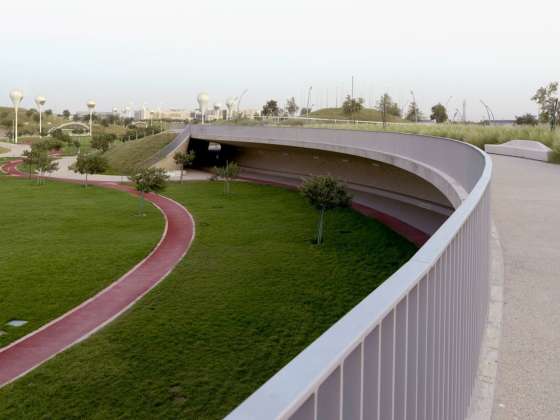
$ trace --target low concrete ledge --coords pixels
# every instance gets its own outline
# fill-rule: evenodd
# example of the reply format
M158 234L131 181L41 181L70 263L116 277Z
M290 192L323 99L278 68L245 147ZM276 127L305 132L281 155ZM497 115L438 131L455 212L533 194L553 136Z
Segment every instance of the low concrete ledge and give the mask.
M551 159L552 150L548 147L540 142L528 140L512 140L502 144L489 144L485 145L485 150L487 153L503 155L523 158L547 162Z

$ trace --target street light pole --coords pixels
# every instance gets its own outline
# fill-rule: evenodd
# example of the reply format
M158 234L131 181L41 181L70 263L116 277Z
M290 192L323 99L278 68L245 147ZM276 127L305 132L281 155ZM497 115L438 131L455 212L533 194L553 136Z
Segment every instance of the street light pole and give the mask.
M245 89L241 94L238 99L237 102L237 112L239 115L240 111L240 104L242 99L248 91L248 89Z
M42 106L46 103L46 99L42 96L38 96L35 98L35 102L37 106L39 114L39 136L42 137Z
M19 105L21 102L23 98L23 93L19 90L12 90L9 95L12 102L14 106L14 141L17 145L18 141L18 111Z
M309 117L309 108L310 100L311 96L312 86L310 86L308 92L307 104L306 111L306 116Z
M201 123L204 124L205 116L207 109L209 98L208 94L204 92L201 92L197 97L197 101L199 105L199 109L201 114Z
M96 105L95 101L91 100L90 99L87 103L87 107L89 110L89 134L91 138L92 136L92 119L93 111Z
M415 122L418 123L418 114L417 109L418 111L418 106L416 102L415 95L412 89L410 92L412 97L414 106Z

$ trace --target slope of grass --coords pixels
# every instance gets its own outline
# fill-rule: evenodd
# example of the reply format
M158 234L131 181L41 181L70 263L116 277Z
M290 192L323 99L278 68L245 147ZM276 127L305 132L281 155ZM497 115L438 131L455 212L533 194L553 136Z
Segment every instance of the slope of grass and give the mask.
M342 108L324 108L310 113L308 117L320 118L335 119L348 120L373 121L382 121L381 113L377 110L368 108L364 108L359 112L352 115L348 115L343 112ZM397 117L389 116L388 121L401 121L401 119Z
M6 334L0 336L0 347L36 329L80 303L118 278L149 253L158 241L163 231L163 219L158 210L150 206L147 217L136 217L137 199L121 192L92 187L87 190L78 185L55 182L48 182L42 186L37 186L34 180L25 180L2 176L0 180L0 212L2 219L0 232L0 327ZM5 323L12 319L22 319L29 322L24 326L19 328L6 327Z
M173 140L177 134L174 133L162 133L145 137L138 140L129 141L124 143L117 143L111 149L105 153L109 163L109 169L106 173L130 175L137 169L141 167L144 162Z
M0 419L31 418L216 419L224 416L381 283L415 252L412 245L382 225L348 209L329 214L326 225L326 242L321 248L311 244L318 216L296 192L247 183L233 183L231 196L224 196L222 182L170 185L167 194L187 206L196 219L196 239L187 256L165 280L127 313L86 341L70 349L18 381L0 390Z

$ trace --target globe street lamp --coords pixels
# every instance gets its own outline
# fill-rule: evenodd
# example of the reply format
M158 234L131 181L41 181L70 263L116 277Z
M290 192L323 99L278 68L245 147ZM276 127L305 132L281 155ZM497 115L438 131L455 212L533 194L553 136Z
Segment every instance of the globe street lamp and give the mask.
M42 96L38 96L35 98L35 102L37 106L39 114L39 134L41 138L42 136L42 106L46 103L46 99Z
M23 98L23 93L19 90L12 90L9 95L12 102L14 106L14 141L17 145L18 141L18 111L19 105L21 102Z
M96 105L95 101L91 100L90 99L87 103L87 107L89 110L89 132L91 138L92 136L92 116Z
M236 99L233 97L229 97L226 101L227 114L227 118L228 120L232 119L233 111L234 108L236 103Z
M415 122L418 123L418 107L416 101L415 95L413 90L410 91L412 97L414 108L414 112Z
M222 104L220 103L216 103L213 105L214 115L216 120L221 119L220 116L220 111L222 107Z
M204 124L204 117L207 109L208 103L209 98L207 93L203 92L198 95L197 100L201 114L201 123Z

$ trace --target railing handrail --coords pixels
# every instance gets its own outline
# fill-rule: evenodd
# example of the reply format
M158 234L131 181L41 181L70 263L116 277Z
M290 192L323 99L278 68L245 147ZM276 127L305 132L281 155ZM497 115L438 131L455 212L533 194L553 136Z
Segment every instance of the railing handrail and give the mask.
M474 184L465 188L468 194L447 220L407 263L311 344L263 385L228 416L230 420L257 418L283 418L293 413L316 389L345 359L384 318L388 314L395 309L397 304L418 284L435 265L459 233L486 193L491 179L492 163L488 156L482 151L470 145L446 139L453 142L459 147L467 147L483 160L482 170ZM203 138L203 134L214 131L210 126L198 128L194 134ZM253 131L253 136L248 135L248 139L257 143L260 138L257 130L244 130L248 133ZM292 133L301 140L301 132L292 128ZM231 127L231 131L239 136L239 131ZM273 138L275 129L268 128ZM412 138L417 135L401 134ZM348 134L357 132L352 130L346 130ZM464 180L469 182L469 177L465 176ZM441 142L441 138L433 138Z

